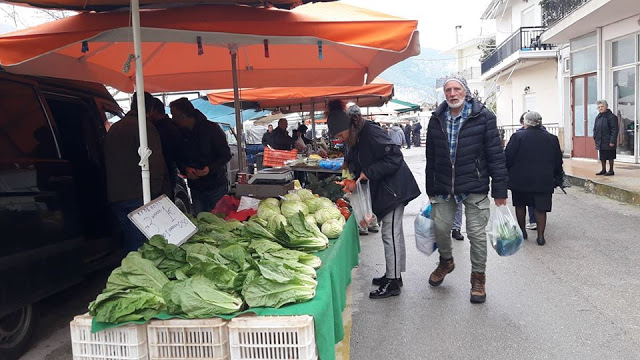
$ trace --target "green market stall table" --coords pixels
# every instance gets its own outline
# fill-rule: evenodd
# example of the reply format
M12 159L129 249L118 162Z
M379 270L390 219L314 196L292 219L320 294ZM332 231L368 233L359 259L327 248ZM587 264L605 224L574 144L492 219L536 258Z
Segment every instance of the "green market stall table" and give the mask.
M342 233L339 238L331 240L328 248L315 253L322 261L322 266L317 271L317 285L315 297L311 300L303 303L286 305L280 308L251 308L239 313L228 316L221 316L221 318L230 319L245 313L254 313L259 316L283 316L310 315L314 317L315 337L319 358L323 360L332 360L336 358L335 345L345 337L342 314L347 304L347 289L351 281L351 271L358 263L358 256L360 251L359 232L354 217L350 217L346 224ZM102 323L92 321L92 332L100 331L121 325ZM157 319L165 320L175 318L167 313L157 315ZM133 322L141 324L145 322Z

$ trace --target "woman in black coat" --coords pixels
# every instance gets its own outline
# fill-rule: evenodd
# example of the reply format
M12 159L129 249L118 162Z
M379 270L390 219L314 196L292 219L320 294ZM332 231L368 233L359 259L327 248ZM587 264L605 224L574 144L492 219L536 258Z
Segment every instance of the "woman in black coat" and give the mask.
M546 225L547 212L551 211L554 188L562 183L562 154L559 143L558 138L541 128L542 118L538 112L529 112L525 114L524 123L525 129L514 133L511 137L505 150L506 164L509 174L508 185L512 192L512 202L516 209L516 218L526 240L527 236L525 225L526 206L533 206L537 223L537 242L540 246L545 244L544 234Z
M596 150L598 150L602 168L600 172L595 175L613 176L614 174L613 168L616 155L616 146L618 134L618 119L608 108L608 103L604 100L599 100L596 102L599 114L596 117L593 130L593 134ZM609 160L609 172L606 171L606 161Z
M420 195L420 191L411 171L403 159L401 148L392 141L386 130L362 118L359 108L355 105L350 107L347 114L340 100L329 102L328 126L330 134L348 147L345 163L352 174L361 181L368 181L370 187L372 210L381 224L381 234L385 254L386 268L385 275L373 279L372 283L380 287L370 293L370 298L376 299L399 295L402 284L401 273L406 270L406 255L402 223L405 205ZM355 185L346 185L346 190L351 192L355 189Z

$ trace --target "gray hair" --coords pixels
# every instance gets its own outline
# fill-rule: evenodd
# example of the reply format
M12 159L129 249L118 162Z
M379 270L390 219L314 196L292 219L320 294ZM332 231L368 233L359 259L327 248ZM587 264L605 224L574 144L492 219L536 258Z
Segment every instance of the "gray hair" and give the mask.
M524 116L524 124L528 127L538 127L542 125L542 119L541 115L537 112L533 111L528 111Z
M608 104L606 100L602 99L596 101L596 105L603 105L607 108L608 108Z

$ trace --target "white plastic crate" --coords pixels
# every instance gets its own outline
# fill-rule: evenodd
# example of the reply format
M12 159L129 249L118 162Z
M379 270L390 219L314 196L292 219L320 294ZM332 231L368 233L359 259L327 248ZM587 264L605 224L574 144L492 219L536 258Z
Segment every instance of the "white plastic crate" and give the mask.
M73 359L76 360L149 360L148 353L147 334L145 325L129 325L108 329L91 334L92 317L87 314L75 316L75 318L70 324Z
M187 359L210 360L229 360L228 321L218 318L202 319L184 320L180 319L160 320L154 320L147 324L147 330L149 345L149 352L150 360L176 360Z
M231 320L229 324L229 336L231 360L317 360L314 325L313 316L303 315L305 316L270 316L238 317Z

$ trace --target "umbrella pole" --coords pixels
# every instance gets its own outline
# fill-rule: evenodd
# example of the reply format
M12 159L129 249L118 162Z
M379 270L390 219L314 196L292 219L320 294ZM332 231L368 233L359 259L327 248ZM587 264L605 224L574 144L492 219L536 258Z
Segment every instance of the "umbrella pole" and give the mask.
M143 203L146 204L151 201L150 175L148 159L152 151L148 148L145 103L144 98L144 86L143 67L141 47L141 34L140 27L139 4L139 0L131 0L131 6L132 26L134 42L134 49L136 72L136 84L135 88L137 93L138 123L139 130L140 146L138 150L141 160L139 163L141 170L143 197Z
M243 142L243 126L241 116L241 108L239 96L238 74L237 67L237 51L238 49L236 44L231 44L229 47L231 57L232 75L233 81L234 101L235 115L236 119L237 141L239 145L238 152L238 166L239 172L246 172L245 159L245 145Z
M312 134L313 140L312 138L313 150L317 152L317 143L316 141L317 137L316 132L315 113L315 102L312 98L311 101L311 116Z

